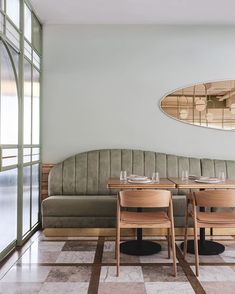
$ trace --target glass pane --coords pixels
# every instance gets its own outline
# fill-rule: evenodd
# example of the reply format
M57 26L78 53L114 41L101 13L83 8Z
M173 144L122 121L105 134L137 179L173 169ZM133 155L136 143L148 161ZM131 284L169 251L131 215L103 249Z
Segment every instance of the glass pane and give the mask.
M31 161L31 148L24 148L23 154L24 158L23 157L23 162L26 163Z
M31 70L32 68L30 63L25 59L24 60L24 144L31 144L31 100L32 102L31 95Z
M23 168L23 235L29 231L30 229L30 191L31 167L29 166Z
M18 149L3 149L2 152L2 166L4 167L12 165L17 165L18 163Z
M0 222L0 252L7 247L10 243L16 239L17 229L17 173L17 169L11 169L13 170L5 171L0 173L0 212L1 220L5 220ZM7 229L5 228L7 224Z
M33 148L32 151L32 161L38 161L40 157L40 149L38 148Z
M31 44L31 42L32 36L31 38L32 32L32 21L31 12L27 5L25 3L24 8L24 34L26 39L27 37L27 39Z
M40 68L40 58L36 52L34 50L33 53L33 63L39 70Z
M10 49L11 54L14 64L17 75L18 77L19 71L19 55L13 48L9 47L9 51Z
M6 24L6 35L7 37L17 49L19 49L20 37L20 35L16 29L7 21Z
M0 32L3 32L4 22L4 17L2 13L0 13Z
M41 28L40 24L34 15L33 16L33 45L34 49L36 49L40 54L41 52Z
M39 90L40 85L39 80L39 73L34 67L33 72L33 116L32 135L32 143L35 144L39 144L39 113L40 109L39 100L39 94L40 88Z
M0 0L0 8L3 12L4 10L4 0Z
M32 59L32 54L31 56L32 52L32 49L26 40L24 43L24 53L26 57L30 60Z
M38 222L39 204L39 164L34 164L36 165L32 165L32 226L33 226Z
M15 77L10 59L7 51L5 47L1 41L0 45L1 73L1 116L0 120L1 126L1 137L0 144L18 144L18 100L16 82Z
M6 0L6 12L9 17L15 25L19 28L19 17L20 9L19 0Z

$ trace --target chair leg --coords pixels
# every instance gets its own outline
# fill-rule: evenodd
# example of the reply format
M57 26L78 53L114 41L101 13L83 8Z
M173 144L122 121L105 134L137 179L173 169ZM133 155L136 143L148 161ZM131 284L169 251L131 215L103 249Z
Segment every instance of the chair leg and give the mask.
M186 258L187 252L187 246L188 230L188 206L186 207L185 218L185 227L184 242L184 251L183 256L184 254L184 259Z
M118 278L119 275L120 261L120 228L117 228L117 232L116 243L116 260L117 270L116 274Z
M198 246L197 228L197 224L195 220L194 222L194 248L195 260L196 276L199 276L199 261Z
M176 254L175 239L175 234L174 227L171 223L171 234L172 248L173 264L173 274L176 278L177 274L177 270L176 259Z
M117 231L116 233L115 242L115 246L114 259L118 258L117 257Z
M167 232L167 236L168 250L168 258L169 260L171 256L171 252L170 237L170 230L168 227Z

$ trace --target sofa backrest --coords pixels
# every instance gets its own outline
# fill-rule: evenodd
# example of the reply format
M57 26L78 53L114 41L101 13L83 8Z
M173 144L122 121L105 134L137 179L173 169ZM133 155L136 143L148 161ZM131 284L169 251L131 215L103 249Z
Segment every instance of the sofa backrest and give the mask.
M118 191L111 191L106 187L108 178L113 177L119 177L121 170L126 170L128 174L134 174L143 175L151 177L153 171L158 171L161 178L174 177L180 177L182 170L187 169L189 173L198 176L218 176L220 171L224 171L227 177L231 179L235 179L235 161L216 160L208 159L202 159L185 157L147 151L124 149L106 149L102 150L90 151L75 155L54 166L50 172L49 177L49 196L54 195L99 195L114 194ZM175 190L174 194L183 192Z

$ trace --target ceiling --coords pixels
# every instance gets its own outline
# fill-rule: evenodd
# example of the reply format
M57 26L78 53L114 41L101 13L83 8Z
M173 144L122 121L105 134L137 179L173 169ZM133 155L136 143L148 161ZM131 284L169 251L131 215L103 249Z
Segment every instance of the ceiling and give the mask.
M184 25L235 25L235 0L30 0L40 20L45 24L161 24Z

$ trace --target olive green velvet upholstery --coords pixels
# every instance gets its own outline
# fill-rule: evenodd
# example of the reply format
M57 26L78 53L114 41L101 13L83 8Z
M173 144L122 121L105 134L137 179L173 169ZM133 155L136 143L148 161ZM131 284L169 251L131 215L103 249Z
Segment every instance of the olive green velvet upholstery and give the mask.
M44 228L51 227L115 227L116 191L107 189L107 180L111 177L119 177L120 170L126 170L128 174L134 174L145 175L150 177L153 171L158 171L161 178L174 177L180 177L182 170L187 169L189 173L198 176L218 176L220 171L224 171L227 177L231 179L235 179L235 161L231 161L204 159L191 158L147 151L124 149L107 149L81 153L71 157L53 167L49 175L49 198L45 199L42 204L42 222ZM185 195L189 190L183 190L173 189L173 198L175 222L176 226L184 226Z

